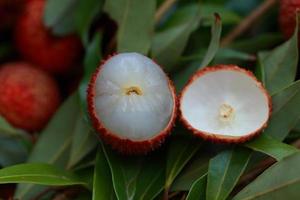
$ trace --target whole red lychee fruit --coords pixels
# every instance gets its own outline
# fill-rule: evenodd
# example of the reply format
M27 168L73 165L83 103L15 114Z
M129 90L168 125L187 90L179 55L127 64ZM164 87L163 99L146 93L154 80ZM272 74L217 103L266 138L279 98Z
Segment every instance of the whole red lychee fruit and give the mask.
M12 26L16 21L21 12L24 5L24 0L0 0L0 30L2 30L8 28L12 28Z
M20 128L32 132L41 130L47 123L60 104L60 96L58 87L55 81L45 72L29 64L20 62L18 63L10 63L2 65L0 69L0 114L15 127Z
M22 14L17 22L15 30L15 40L17 48L20 54L27 60L47 71L56 74L63 74L67 72L77 65L74 64L80 56L82 48L80 41L75 35L71 35L62 37L57 37L52 34L50 30L46 28L43 24L43 15L45 4L45 0L32 0L27 3Z
M287 38L291 37L294 31L296 23L296 11L299 10L300 10L300 0L282 0L280 1L279 18L279 22L280 28L285 38Z

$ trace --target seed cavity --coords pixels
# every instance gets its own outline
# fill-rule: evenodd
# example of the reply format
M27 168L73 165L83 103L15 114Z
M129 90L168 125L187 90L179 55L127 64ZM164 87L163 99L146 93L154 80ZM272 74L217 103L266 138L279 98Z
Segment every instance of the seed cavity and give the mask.
M125 90L124 90L126 95L130 96L131 95L137 95L141 96L143 93L141 89L139 87L135 86L130 86L132 87L125 88Z
M235 112L233 108L229 105L225 103L221 105L219 109L219 118L221 122L229 122L233 120L235 115Z

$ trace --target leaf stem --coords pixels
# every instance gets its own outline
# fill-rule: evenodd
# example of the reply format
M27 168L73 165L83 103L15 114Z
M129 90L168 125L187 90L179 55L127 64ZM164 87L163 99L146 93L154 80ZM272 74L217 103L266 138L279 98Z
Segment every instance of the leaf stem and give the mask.
M277 3L277 0L265 0L259 7L254 10L243 20L230 32L223 38L221 42L221 46L225 46L228 45L243 33L249 29L255 22L256 21L262 17L265 13Z

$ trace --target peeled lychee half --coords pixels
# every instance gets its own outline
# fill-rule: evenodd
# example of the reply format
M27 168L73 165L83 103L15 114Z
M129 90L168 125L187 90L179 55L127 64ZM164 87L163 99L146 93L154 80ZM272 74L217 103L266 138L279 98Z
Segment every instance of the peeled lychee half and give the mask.
M171 82L161 68L154 62L150 59L138 53L121 53L111 57L102 64L95 72L90 82L88 89L88 107L91 119L95 128L100 134L103 140L121 153L130 154L144 154L158 147L169 133L174 123L176 116L176 99L175 90Z
M228 143L236 143L245 142L261 132L266 126L271 112L271 100L267 92L263 86L255 77L252 73L248 71L233 65L217 65L219 66L209 67L198 71L190 80L183 90L180 99L180 104L181 120L196 136L213 141Z
M41 130L45 126L60 104L60 96L58 87L54 79L43 71L29 64L21 62L14 63L8 63L1 66L0 71L0 115L2 116L15 127L23 129L32 132Z

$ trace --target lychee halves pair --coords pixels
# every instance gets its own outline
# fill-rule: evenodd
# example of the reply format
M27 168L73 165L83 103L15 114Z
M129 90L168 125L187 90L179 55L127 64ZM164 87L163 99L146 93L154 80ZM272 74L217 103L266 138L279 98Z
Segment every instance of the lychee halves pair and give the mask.
M160 67L150 59L137 53L122 53L111 57L102 64L95 72L90 82L87 96L90 116L95 128L100 134L103 140L122 153L131 154L141 154L146 153L160 146L173 127L177 114L177 99L174 87L172 83ZM271 102L268 94L260 82L256 79L252 73L233 65L220 65L213 67L208 67L197 72L190 80L181 93L179 101L180 118L184 125L196 135L209 140L230 143L239 143L250 139L260 132L266 126L271 110Z

